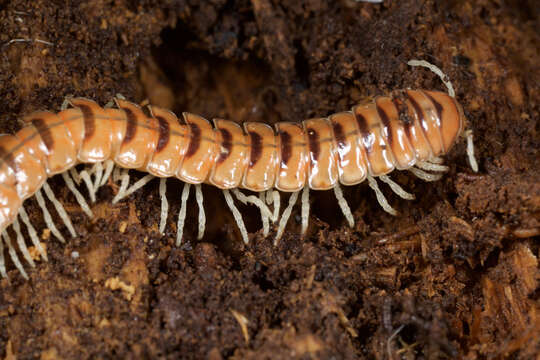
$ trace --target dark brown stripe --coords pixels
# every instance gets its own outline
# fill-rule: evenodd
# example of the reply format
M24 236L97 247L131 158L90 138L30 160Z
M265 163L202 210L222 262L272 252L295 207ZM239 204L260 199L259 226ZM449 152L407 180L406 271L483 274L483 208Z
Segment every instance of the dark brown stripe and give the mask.
M407 138L410 138L411 134L411 129L414 124L413 119L409 116L409 112L401 91L397 97L392 97L392 101L398 112L398 118L404 128Z
M201 139L201 130L197 124L193 123L189 123L190 131L190 140L189 144L188 149L185 156L188 158L194 155L197 151L200 145Z
M54 146L54 140L50 129L47 125L45 121L42 119L36 118L38 119L32 119L31 121L34 126L39 134L43 142L49 151L53 150Z
M290 134L288 132L284 131L280 131L279 134L281 141L281 162L282 166L286 166L292 155L292 138Z
M313 129L308 127L307 131L308 139L308 144L311 155L311 159L314 161L317 161L320 155L320 149L319 136L317 132Z
M84 139L91 139L95 133L95 117L92 110L89 106L85 105L77 105L77 106L81 111L83 116L84 126Z
M0 146L0 159L6 163L13 171L15 173L17 172L19 168L18 164L14 161L13 152L13 150L8 152L3 146Z
M393 143L393 135L391 127L391 123L387 113L375 102L375 106L377 110L379 116L382 122L383 126L383 134L385 134L387 138L387 141L389 145Z
M422 91L423 94L432 102L435 107L439 121L438 121L442 129L442 121L443 119L442 114L443 110L443 106L438 102L431 96L426 92Z
M261 135L256 132L249 132L249 135L251 140L251 144L250 161L249 166L250 168L254 166L261 157L262 156L262 152L263 144Z
M335 139L338 147L341 150L345 149L347 145L346 142L346 137L342 126L340 123L332 121L333 130Z
M218 165L219 164L223 162L230 156L232 148L232 136L230 132L226 129L222 128L218 130L220 131L222 137L221 148L222 149L217 160Z
M120 108L125 111L127 121L126 126L126 130L124 138L122 144L127 144L132 141L136 134L137 128L137 119L135 114L131 109L127 108Z
M364 147L366 148L367 153L371 153L373 150L373 145L370 138L372 134L370 132L367 122L366 118L361 114L355 111L354 110L354 115L360 131L360 136L362 136L363 140Z
M168 121L166 121L163 117L159 116L156 117L156 118L159 124L159 135L157 144L156 148L156 152L159 152L164 149L169 142L170 138L170 127Z
M417 116L421 126L420 126L425 135L426 129L424 125L427 123L423 115L423 112L420 106L413 96L410 96L408 92L407 91L407 96L412 105L415 112Z

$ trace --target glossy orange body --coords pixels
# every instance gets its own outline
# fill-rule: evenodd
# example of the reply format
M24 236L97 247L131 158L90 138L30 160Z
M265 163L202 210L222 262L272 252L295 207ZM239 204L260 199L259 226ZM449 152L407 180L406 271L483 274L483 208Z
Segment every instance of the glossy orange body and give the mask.
M46 112L35 113L25 119L29 125L20 130L17 135L0 135L0 229L4 229L15 219L23 201L37 191L48 177L67 170L78 163L94 163L111 159L120 167L138 169L159 177L175 177L192 184L209 183L221 189L229 189L239 187L258 192L273 188L288 192L297 191L308 185L313 190L329 190L339 182L344 185L353 185L364 181L366 177L384 175L396 168L400 170L410 168L417 162L447 153L462 130L465 120L460 107L452 97L440 92L403 90L354 107L351 111L334 114L328 117L306 120L301 123L277 123L274 130L263 123L244 123L243 128L234 122L225 120L214 120L214 127L205 118L185 112L181 123L172 112L152 106L148 117L136 104L116 98L117 109L103 108L89 99L71 99L72 108L64 110L57 114Z

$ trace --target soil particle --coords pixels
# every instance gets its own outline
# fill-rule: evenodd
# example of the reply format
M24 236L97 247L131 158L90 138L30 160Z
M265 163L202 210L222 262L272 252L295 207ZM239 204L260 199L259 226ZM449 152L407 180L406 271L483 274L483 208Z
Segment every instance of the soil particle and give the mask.
M79 236L61 244L51 235L40 231L49 258L28 271L31 280L25 281L8 259L9 279L0 279L0 358L53 358L324 359L502 358L531 359L540 352L539 265L540 165L538 127L540 116L539 19L534 1L391 1L375 4L347 0L331 1L217 0L52 2L0 1L0 127L5 134L21 128L25 114L44 109L57 111L67 95L88 97L104 105L118 92L138 103L146 100L180 114L185 111L237 121L292 122L348 109L365 98L404 88L444 89L438 77L424 69L407 67L409 59L425 59L441 67L453 82L474 137L481 172L472 174L466 161L464 141L458 143L445 160L451 169L440 182L424 183L405 172L392 172L392 178L418 197L415 201L400 200L384 187L383 191L401 215L393 218L383 211L366 184L343 189L357 223L349 229L331 192L312 192L309 234L300 239L299 209L294 209L289 226L278 246L262 235L260 219L251 207L241 206L251 242L245 245L219 191L203 185L208 226L203 241L197 241L197 204L191 197L182 246L175 246L181 182L168 180L170 214L164 236L158 233L160 198L155 180L120 204L110 204L117 188L103 186L92 209L96 218L89 221L58 176L49 182L70 215ZM46 227L34 198L24 202L31 220L38 230Z

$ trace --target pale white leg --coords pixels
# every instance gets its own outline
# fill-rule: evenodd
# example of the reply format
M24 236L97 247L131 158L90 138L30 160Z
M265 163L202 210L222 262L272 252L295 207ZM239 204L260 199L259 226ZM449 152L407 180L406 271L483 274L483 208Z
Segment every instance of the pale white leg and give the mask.
M96 199L95 194L95 190L92 183L89 173L87 170L82 170L79 175L84 182L88 190L91 202L94 203Z
M383 175L379 177L381 181L389 185L390 188L398 195L402 198L408 200L414 200L415 196L412 194L405 191L400 185L393 181L390 177L386 175Z
M178 217L177 228L177 236L176 245L177 247L181 245L181 243L183 235L184 224L186 215L186 203L189 196L189 195L191 184L185 182L184 187L181 196L181 204L179 213Z
M417 168L413 167L412 167L407 170L409 171L419 178L427 182L431 182L440 180L441 179L443 175L441 174L433 174L429 173Z
M121 170L122 169L118 167L114 167L112 175L113 182L115 183L119 181L122 177ZM123 170L123 172L127 172L127 170Z
M197 239L200 240L204 235L205 230L206 220L205 212L203 204L203 197L202 188L201 184L197 184L196 186L195 184L195 191L196 201L198 205L199 211L198 221L199 220L198 226L198 234Z
M390 214L395 216L397 215L397 211L390 206L387 200L382 192L378 186L378 185L376 181L373 177L369 176L367 177L368 181L368 184L370 187L376 194L377 199L379 203L384 210Z
M146 175L135 183L128 189L126 190L122 193L118 193L113 200L113 204L137 191L153 179L154 179L154 175L149 174L147 175ZM122 181L122 186L124 185L124 181ZM128 180L129 182L129 177Z
M473 134L472 130L466 130L465 134L467 141L467 148L466 150L469 162L471 168L474 172L478 172L478 164L474 155L474 151Z
M166 195L166 178L161 178L160 180L159 191L161 199L161 215L159 229L159 231L163 236L166 225L168 212L168 203Z
M45 193L51 202L52 202L60 217L68 229L70 233L73 238L77 236L73 226L69 217L61 203L57 200L52 190L46 181L43 186Z
M37 201L42 210L44 217L45 222L47 226L53 234L54 235L63 243L65 243L65 240L62 234L58 231L46 206L43 196L41 192L41 188L35 193L36 199Z
M342 190L338 182L334 188L334 192L339 205L350 227L353 228L354 226L354 218L347 202L343 195Z
M117 168L114 175L115 181L120 180L121 184L117 194L113 199L112 203L114 204L122 198L124 197L124 194L129 185L129 183L130 179L128 170L123 170L125 171L120 172L118 168Z
M229 191L230 190L223 190L224 195L226 202L230 209L237 224L244 242L246 244L250 243L249 242L248 234L246 229L241 214L234 204L234 201Z
M444 159L440 157L434 157L430 159L429 158L429 162L436 164L442 164L444 163Z
M299 192L292 192L289 198L289 202L287 207L284 211L282 215L281 219L279 223L277 232L276 237L274 241L274 246L278 246L277 245L284 231L292 211L292 209L296 202L298 197Z
M25 240L21 232L20 225L20 224L17 217L13 223L13 228L16 234L17 240L17 242L19 249L28 263L34 268L35 264L30 254L26 245Z
M73 181L70 177L68 172L63 172L62 176L68 187L68 188L74 195L81 208L90 218L94 216L84 197L78 190L75 185Z
M236 189L232 189L233 194L235 195L242 204L246 205L250 203L260 208L262 214L264 212L265 215L269 217L273 215L272 214L270 210L266 204L257 197L254 195L247 196L241 192L238 188L234 188Z
M103 176L103 166L101 162L99 162L95 164L95 175L93 187L95 192L97 192L97 191L101 185L101 180Z
M268 236L269 230L269 217L264 215L266 214L264 212L261 208L261 216L263 227L263 235L264 237ZM259 198L261 201L265 201L265 194L264 192L260 192L259 194Z
M69 169L70 174L77 185L80 185L81 181L81 178L75 167L73 167Z
M446 172L450 169L446 166L427 162L418 161L416 164L417 167L424 170L438 172Z
M19 216L20 216L23 222L27 227L28 232L32 242L34 246L38 251L43 259L48 262L48 258L47 255L42 246L37 235L37 233L30 221L26 211L24 207L22 205L21 208L19 212Z
M429 69L437 75L439 76L441 80L447 88L448 89L448 93L451 97L455 97L455 92L451 82L450 81L446 75L436 66L424 60L410 60L407 64L411 66L420 66L425 67Z
M271 220L274 224L279 218L280 206L280 194L278 191L274 190L272 192L272 198L274 209L273 216L272 214Z
M5 264L4 251L4 247L2 238L0 236L0 274L2 277L3 278L7 278L7 274Z
M105 165L105 172L100 185L101 186L105 185L110 176L113 171L114 167L114 162L111 160L106 160Z
M309 194L309 186L305 186L302 192L301 203L301 233L303 236L306 232L308 227L309 213L310 209Z
M12 260L12 261L16 267L20 272L25 279L27 280L29 279L22 265L19 260L15 250L12 245L8 234L5 229L2 233L2 238L3 236L4 241L8 247L8 252Z

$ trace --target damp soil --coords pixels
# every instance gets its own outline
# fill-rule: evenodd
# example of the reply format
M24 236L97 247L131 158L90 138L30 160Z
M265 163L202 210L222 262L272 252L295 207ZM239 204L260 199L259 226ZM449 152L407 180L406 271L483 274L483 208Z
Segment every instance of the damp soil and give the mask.
M364 99L400 88L445 89L437 77L425 69L407 67L407 60L421 58L440 66L453 82L473 133L481 171L473 174L466 161L464 141L458 143L445 160L451 169L441 182L425 183L406 172L397 172L393 178L418 197L416 201L404 201L383 189L400 216L393 217L384 212L365 183L344 190L357 223L349 229L331 192L312 192L310 225L306 237L299 237L299 209L295 209L287 230L277 246L262 234L260 221L254 208L240 207L250 234L250 244L244 245L220 192L204 185L207 226L205 238L197 241L197 208L194 199L188 200L188 219L182 246L174 246L182 183L174 179L167 182L170 211L165 236L158 233L160 201L157 180L117 205L110 204L117 188L105 185L92 208L95 216L89 221L58 176L49 183L70 215L79 236L62 244L49 234L34 199L28 199L26 207L48 253L48 261L27 269L30 279L25 281L6 255L9 279L0 280L0 357L7 359L167 358L210 359L356 359L537 358L540 348L539 265L540 188L539 143L540 25L538 7L534 0L424 1L403 0L372 4L345 0L327 1L217 0L54 2L0 1L0 130L9 134L22 127L24 116L36 110L58 111L66 95L89 97L104 105L117 93L139 103L149 102L172 110L237 121L292 122L345 110Z

